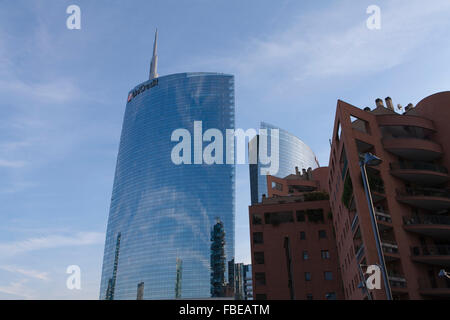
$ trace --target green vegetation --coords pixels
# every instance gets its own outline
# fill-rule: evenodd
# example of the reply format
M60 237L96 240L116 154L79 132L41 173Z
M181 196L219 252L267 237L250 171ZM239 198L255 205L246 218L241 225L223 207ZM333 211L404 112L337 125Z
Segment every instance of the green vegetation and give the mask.
M325 200L329 200L329 194L325 192L320 191L316 191L316 192L305 193L304 196L304 201L316 201Z

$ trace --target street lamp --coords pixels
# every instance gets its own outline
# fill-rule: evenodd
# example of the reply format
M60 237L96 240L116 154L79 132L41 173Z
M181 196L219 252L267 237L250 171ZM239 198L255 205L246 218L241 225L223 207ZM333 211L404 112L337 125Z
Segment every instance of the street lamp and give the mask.
M392 300L392 296L391 289L389 281L387 274L385 261L381 243L379 231L376 219L374 206L367 176L366 166L376 166L382 163L382 160L376 156L370 153L364 153L364 159L360 161L360 165L363 181L364 188L368 204L371 219L372 227L374 234L377 251L384 282L387 300Z

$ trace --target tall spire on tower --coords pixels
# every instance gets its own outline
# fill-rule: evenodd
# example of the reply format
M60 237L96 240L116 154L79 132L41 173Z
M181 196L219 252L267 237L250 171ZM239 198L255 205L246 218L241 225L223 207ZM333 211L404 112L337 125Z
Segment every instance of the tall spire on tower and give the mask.
M149 79L151 80L158 77L157 70L157 58L158 60L157 53L157 43L158 31L156 28L154 43L153 50L153 54L151 62L150 69Z

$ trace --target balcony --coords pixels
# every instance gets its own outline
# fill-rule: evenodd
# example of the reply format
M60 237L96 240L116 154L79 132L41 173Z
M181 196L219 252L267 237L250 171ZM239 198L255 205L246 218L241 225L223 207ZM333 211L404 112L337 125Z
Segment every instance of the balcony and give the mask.
M375 211L377 220L383 222L388 223L392 223L391 216L390 214L376 209Z
M388 277L391 287L392 291L394 291L398 290L403 291L401 289L405 289L407 287L407 283L405 277L402 275L397 274L393 273L388 273Z
M444 239L450 239L450 216L428 215L416 215L409 217L403 217L404 225L404 229L410 232L430 237Z
M384 231L392 228L392 220L390 214L381 211L376 209L375 212L376 220L377 218L378 227L380 231Z
M406 191L397 190L397 199L398 201L409 205L427 210L436 211L450 208L450 193L445 189L421 188L406 188Z
M426 161L432 161L442 156L443 152L442 148L439 144L435 142L430 140L412 137L402 137L396 138L391 137L385 138L382 142L385 149L393 154L403 158L411 160Z
M421 295L429 297L442 298L450 298L450 280L446 279L436 278L421 278L418 280L419 284L419 291Z
M411 247L411 257L413 261L422 263L426 264L442 266L450 266L450 245L425 245L421 246Z
M394 163L390 163L391 173L392 175L401 179L408 182L419 183L426 186L430 186L444 183L450 180L450 176L447 169L442 166L430 163L416 161L418 162Z
M436 130L434 123L430 120L422 117L411 115L396 115L390 114L388 115L377 115L377 121L380 126L403 126L401 127L408 126L412 126L421 128L426 129L433 132Z
M382 248L385 258L386 261L391 261L395 260L400 259L398 248L398 246L396 242L389 240L383 240L382 238L381 243Z

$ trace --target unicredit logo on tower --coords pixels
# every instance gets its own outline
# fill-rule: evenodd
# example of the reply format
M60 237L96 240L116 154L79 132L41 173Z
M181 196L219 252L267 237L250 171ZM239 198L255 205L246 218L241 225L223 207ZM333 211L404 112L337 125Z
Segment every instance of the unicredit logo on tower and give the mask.
M221 165L246 164L246 157L245 146L246 138L250 139L258 134L255 129L249 129L245 131L242 129L226 129L224 134L220 129L210 128L203 132L203 126L202 121L194 121L194 129L193 136L189 130L182 128L177 129L172 132L171 139L172 142L179 142L172 148L171 155L171 160L176 165L180 165L203 164L212 165L216 164ZM279 168L279 129L271 129L269 134L267 129L259 129L259 133L258 144L254 138L249 144L248 164L257 164L261 165L260 173L263 175L276 175ZM270 139L270 153L269 150L269 137ZM208 143L205 147L204 148L204 143Z

